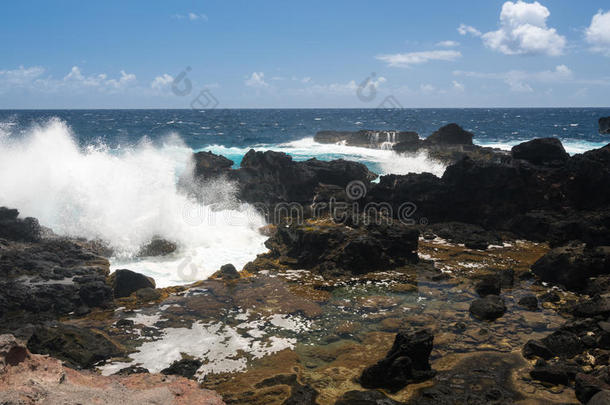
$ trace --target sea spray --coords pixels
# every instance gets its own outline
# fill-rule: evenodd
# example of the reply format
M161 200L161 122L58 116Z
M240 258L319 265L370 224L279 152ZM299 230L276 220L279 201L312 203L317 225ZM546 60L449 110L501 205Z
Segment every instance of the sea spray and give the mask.
M177 187L177 181L189 165L193 152L175 135L169 135L158 146L143 138L135 147L118 150L111 150L101 145L82 148L76 143L69 127L61 120L53 119L47 123L30 128L25 135L15 138L3 137L0 143L0 205L18 208L23 216L34 216L58 234L104 240L114 249L113 268L126 267L155 277L159 286L186 283L207 277L225 263L232 263L239 268L265 250L263 243L265 238L256 230L265 223L263 219L251 206L237 202L233 196L235 188L227 182L217 181L206 184L201 194L209 205L190 199ZM170 257L150 260L136 258L140 248L154 237L159 237L178 243L179 251Z

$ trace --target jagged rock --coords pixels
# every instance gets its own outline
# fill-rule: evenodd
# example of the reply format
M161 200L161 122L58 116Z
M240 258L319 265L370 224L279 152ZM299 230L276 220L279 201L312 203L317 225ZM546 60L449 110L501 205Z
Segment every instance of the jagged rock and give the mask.
M185 405L190 404L223 405L222 398L214 392L199 388L198 383L181 377L136 372L106 377L89 371L79 371L63 366L61 362L53 358L30 353L23 344L10 335L1 335L0 340L0 396L3 404L29 404L33 403L58 404L90 404L94 403L136 405L149 404Z
M485 250L491 244L498 245L502 245L502 238L496 232L488 231L481 227L476 225L457 222L448 222L446 223L437 223L429 226L430 230L442 238L448 240L453 243L463 243L468 248Z
M194 359L183 359L178 361L173 362L169 367L162 370L161 373L168 375L178 375L187 378L193 378L198 370L203 364L200 360Z
M324 161L313 159L301 162L296 162L288 155L284 153L271 151L259 152L251 150L243 157L240 169L230 171L227 177L237 183L239 191L238 196L242 201L265 206L270 219L278 219L273 223L278 223L283 210L289 210L292 204L297 204L296 208L303 212L303 206L309 206L312 202L317 189L320 184L328 184L345 188L351 181L359 181L367 188L371 188L369 183L378 176L368 170L366 166L360 163L342 160ZM302 217L307 213L300 212Z
M117 298L127 297L133 293L141 289L148 288L154 289L156 286L154 279L126 269L118 269L110 276L110 280L114 293L114 297Z
M373 271L390 269L417 261L418 230L395 222L388 224L368 224L355 228L329 222L309 223L301 225L279 226L277 231L265 244L271 252L261 255L255 261L247 265L246 269L256 271L259 261L264 269L266 259L283 259L290 258L296 267L321 272L337 272L347 274L361 274Z
M556 138L537 138L520 144L513 147L511 151L513 158L525 160L537 165L552 165L550 164L560 165L569 159L569 155L565 150L560 140Z
M458 124L453 123L444 126L429 136L426 140L427 143L435 144L458 145L472 145L473 134L461 128Z
M610 316L610 296L606 294L602 296L597 296L592 299L587 299L582 301L573 307L573 314L578 317L585 317L606 316Z
M33 242L16 242L4 240L0 243L0 318L5 317L0 324L0 330L11 331L9 322L22 323L29 321L36 322L46 319L53 319L73 312L86 313L92 307L110 308L113 304L111 287L105 282L110 267L107 259L96 255L77 241L59 238Z
M564 356L568 358L571 358L580 353L585 349L580 338L574 333L564 330L559 330L542 339L541 341L550 351L555 356Z
M610 134L610 117L603 117L598 120L599 125L599 133L602 134Z
M129 375L136 374L149 373L149 370L145 368L137 366L128 366L130 367L123 368L118 371L113 375Z
M158 256L164 256L173 253L177 249L177 245L175 243L162 239L158 238L154 238L150 243L142 247L139 252L138 256L146 257L151 256L151 257Z
M521 306L530 310L534 310L538 309L538 300L536 296L532 295L527 295L519 300L518 303Z
M479 296L484 297L490 295L499 295L501 290L501 279L499 275L486 275L475 285L475 290Z
M502 298L496 295L487 295L486 297L474 300L471 304L469 309L471 314L476 318L482 320L487 320L492 321L502 316L506 311L506 307Z
M427 330L420 330L410 334L403 332L398 333L392 347L385 357L376 364L366 368L360 377L360 384L366 388L383 388L392 392L396 392L411 383L420 382L433 377L436 372L430 368L429 358L433 345L433 337Z
M223 156L213 154L213 152L205 151L195 153L193 157L195 162L194 175L199 178L204 179L214 178L227 173L235 163L233 161Z
M103 335L103 334L86 329L60 323L56 323L48 326L40 326L36 328L28 341L27 346L31 352L39 354L48 354L65 362L72 367L81 368L89 368L99 361L123 354L123 351L115 344Z
M420 140L419 135L415 132L394 131L382 130L378 131L366 130L361 130L356 132L344 131L318 131L314 137L314 141L325 144L334 144L341 143L350 146L381 148L389 144L408 142L416 142Z
M610 247L605 247L587 248L585 244L572 243L573 244L553 249L532 265L532 271L544 281L562 285L568 289L573 290L583 290L586 286L589 278L605 274L610 274Z
M35 242L40 240L41 236L41 228L37 219L29 217L22 219L18 218L19 214L19 210L0 207L0 238L3 238L16 241Z

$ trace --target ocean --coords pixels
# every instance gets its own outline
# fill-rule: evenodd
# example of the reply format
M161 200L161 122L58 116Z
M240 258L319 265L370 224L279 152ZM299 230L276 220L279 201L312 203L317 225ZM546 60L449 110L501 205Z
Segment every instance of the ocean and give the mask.
M340 158L362 162L378 174L399 174L429 172L441 176L445 168L442 163L431 160L424 154L400 157L391 151L314 143L313 136L320 130L392 129L417 131L424 138L446 123L455 122L475 134L475 143L504 149L536 137L558 137L571 155L609 144L610 137L598 134L598 118L610 115L610 108L566 108L560 109L355 109L175 110L0 110L0 205L18 208L24 216L33 216L59 234L104 240L115 250L111 268L128 268L154 277L160 287L191 282L208 276L225 263L232 263L239 268L265 250L265 238L257 231L265 222L253 208L235 199L235 185L218 180L205 185L204 203L190 200L177 186L178 179L183 178L193 151L209 150L232 159L237 167L248 149L284 151L298 160L314 158L327 160ZM154 237L160 237L177 242L180 248L175 254L162 258L138 258L139 248ZM192 221L194 216L205 221Z

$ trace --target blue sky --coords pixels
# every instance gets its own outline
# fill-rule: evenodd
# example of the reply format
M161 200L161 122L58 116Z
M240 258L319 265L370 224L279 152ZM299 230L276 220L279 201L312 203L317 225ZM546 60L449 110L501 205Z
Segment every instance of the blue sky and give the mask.
M455 1L253 1L18 1L4 2L0 22L0 108L186 108L195 107L240 108L354 107L371 108L390 103L404 107L493 107L610 106L610 3L603 1L546 0L535 2L483 0Z

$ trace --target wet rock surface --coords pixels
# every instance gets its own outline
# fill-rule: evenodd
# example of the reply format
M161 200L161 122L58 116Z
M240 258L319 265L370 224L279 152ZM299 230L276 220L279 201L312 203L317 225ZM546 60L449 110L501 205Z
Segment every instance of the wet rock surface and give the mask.
M391 392L395 392L403 388L410 383L424 381L434 376L436 372L432 370L429 361L430 354L432 350L434 337L427 330L422 330L410 334L404 333L399 333L396 337L393 345L384 358L374 365L366 368L360 377L360 384L366 388L383 388L387 389Z
M502 297L495 295L486 295L485 297L474 300L470 306L470 312L476 319L492 321L502 316L506 311L506 306Z

